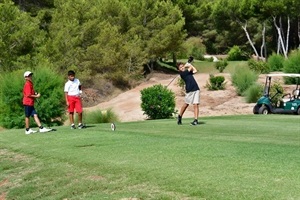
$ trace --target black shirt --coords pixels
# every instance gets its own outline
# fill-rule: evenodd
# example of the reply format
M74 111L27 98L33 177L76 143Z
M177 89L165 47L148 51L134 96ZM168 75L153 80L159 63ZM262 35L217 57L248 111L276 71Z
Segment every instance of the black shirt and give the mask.
M182 71L180 72L180 76L184 81L186 86L185 88L187 93L190 92L191 92L195 91L200 90L198 85L195 79L194 78L193 73L192 71L184 70L186 71Z

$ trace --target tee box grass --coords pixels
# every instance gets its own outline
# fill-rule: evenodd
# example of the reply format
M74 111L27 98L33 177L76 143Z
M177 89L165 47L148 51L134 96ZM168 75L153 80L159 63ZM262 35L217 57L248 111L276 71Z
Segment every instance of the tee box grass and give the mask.
M111 131L109 123L90 125L85 129L79 130L70 130L68 126L56 127L57 131L48 133L40 134L25 135L23 129L6 130L0 131L0 194L7 199L176 199L273 199L300 199L300 120L298 115L245 115L240 116L200 117L200 126L189 126L190 119L183 119L183 126L178 126L175 119L116 123L117 131Z

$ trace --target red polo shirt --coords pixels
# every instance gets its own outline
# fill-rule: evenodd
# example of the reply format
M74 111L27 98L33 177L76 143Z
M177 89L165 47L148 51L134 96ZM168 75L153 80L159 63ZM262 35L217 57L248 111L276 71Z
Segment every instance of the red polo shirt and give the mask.
M29 80L27 80L24 85L23 92L23 105L32 106L34 106L34 98L30 96L35 94L33 86L33 83Z

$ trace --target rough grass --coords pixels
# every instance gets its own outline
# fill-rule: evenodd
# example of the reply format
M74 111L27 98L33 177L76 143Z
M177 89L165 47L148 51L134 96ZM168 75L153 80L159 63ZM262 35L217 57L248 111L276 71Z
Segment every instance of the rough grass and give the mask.
M92 124L109 123L119 121L119 120L117 116L112 110L111 108L109 109L104 111L99 109L92 111L85 111L84 116L83 114L83 119L84 123Z
M183 119L183 125L178 127L175 120L152 120L136 122L116 123L117 128L114 132L110 130L110 124L88 125L88 129L76 130L71 130L67 127L57 127L57 131L44 134L25 135L23 130L4 130L0 132L0 196L5 194L7 199L132 199L254 199L300 199L300 145L299 141L300 125L299 116L293 115L250 115L244 116L207 117L201 119L199 127L189 126L190 119Z
M215 62L201 61L199 61L195 60L193 63L193 64L197 69L199 72L200 73L206 73L215 74L220 72L215 68ZM232 73L234 72L236 68L243 67L248 67L247 61L228 61L227 60L228 64L224 70L223 72L226 73ZM182 60L182 62L187 62L183 60Z

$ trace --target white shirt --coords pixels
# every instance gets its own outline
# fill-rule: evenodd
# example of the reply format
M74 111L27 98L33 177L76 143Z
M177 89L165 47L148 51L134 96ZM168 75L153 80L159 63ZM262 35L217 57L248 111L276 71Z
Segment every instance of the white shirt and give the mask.
M68 93L68 95L73 96L79 96L80 94L79 85L81 85L80 81L78 80L80 79L75 78L73 81L69 80L65 83L64 90L65 93Z

